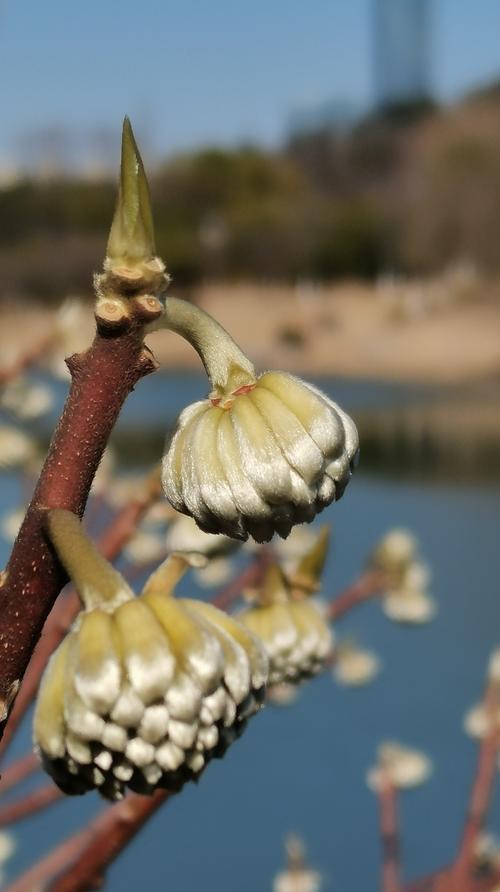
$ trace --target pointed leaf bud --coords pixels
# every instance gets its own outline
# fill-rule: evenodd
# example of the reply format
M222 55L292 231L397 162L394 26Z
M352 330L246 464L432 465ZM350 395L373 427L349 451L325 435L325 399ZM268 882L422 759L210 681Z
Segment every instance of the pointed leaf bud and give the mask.
M330 526L327 524L321 528L317 537L310 549L303 555L291 577L294 588L301 590L305 593L315 591L319 586L321 578L328 552L330 535Z
M149 188L143 164L128 117L123 122L120 180L118 197L108 242L107 255L110 260L131 264L152 259L155 253L154 231Z

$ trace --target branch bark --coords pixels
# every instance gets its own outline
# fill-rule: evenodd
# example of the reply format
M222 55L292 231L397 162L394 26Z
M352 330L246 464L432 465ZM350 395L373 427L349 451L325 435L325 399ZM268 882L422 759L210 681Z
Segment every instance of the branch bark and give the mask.
M397 804L397 790L388 778L382 785L378 793L379 800L380 834L382 846L382 869L381 884L382 892L401 892L399 848L399 830Z
M497 769L497 760L500 741L500 730L498 726L498 712L500 708L500 692L498 683L490 682L484 698L484 705L489 721L489 728L480 744L476 769L470 796L465 826L457 858L452 869L450 891L452 887L457 892L468 892L469 887L468 883L472 881L477 840L485 824L492 796Z
M335 598L329 603L327 615L330 620L334 622L341 618L353 608L373 598L383 594L385 587L385 580L383 574L378 571L370 570L365 570L356 581L346 588Z
M89 351L82 355L71 357L68 363L72 376L72 385L62 416L54 434L37 486L2 579L0 594L0 729L1 736L24 674L47 617L65 581L64 573L43 532L42 517L45 510L52 507L67 508L82 517L93 478L124 400L141 377L155 370L156 364L151 354L143 345L143 326L134 320L125 330L118 334L98 332Z
M39 787L30 793L11 802L0 808L0 827L5 826L9 826L37 812L62 799L64 795L52 782Z

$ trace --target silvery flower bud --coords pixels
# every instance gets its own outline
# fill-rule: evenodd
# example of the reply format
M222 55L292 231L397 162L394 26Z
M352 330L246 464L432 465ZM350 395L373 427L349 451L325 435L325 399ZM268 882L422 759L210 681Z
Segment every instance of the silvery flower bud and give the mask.
M306 864L304 844L300 838L290 835L286 841L287 864L285 870L276 875L273 885L273 892L319 892L322 885L322 879L319 872L311 868Z
M269 683L275 686L284 682L297 683L320 672L331 655L333 646L333 636L319 604L307 596L314 590L319 568L313 569L321 550L321 564L327 549L323 533L312 550L304 557L292 578L286 578L277 565L269 566L258 594L258 605L243 610L237 618L262 641L269 657Z
M409 789L420 785L427 781L432 772L432 762L426 754L420 751L407 747L395 742L385 742L379 746L377 764L367 772L367 784L372 791L377 792L388 782L398 789Z
M191 405L182 412L163 463L163 486L168 499L178 511L192 516L205 532L218 533L244 540L250 535L258 542L269 541L275 532L285 538L295 524L309 522L326 506L341 496L350 478L358 450L358 437L355 425L346 413L317 388L286 372L272 371L256 376L253 367L220 326L205 313L172 298L166 302L171 327L190 339L200 352L214 389L208 398Z
M340 645L336 648L333 672L333 677L341 686L361 686L371 682L380 670L380 659L375 653L361 648L352 643L348 642Z
M43 676L35 711L34 740L46 770L66 793L81 793L97 787L106 798L121 798L126 787L140 793L152 793L158 786L177 791L188 779L196 778L212 757L222 755L263 701L268 669L266 653L251 632L213 606L170 596L174 585L186 569L186 561L173 555L151 576L139 598L134 596L123 578L96 552L84 535L76 517L66 510L49 513L49 530L53 543L86 605L66 638L54 653Z

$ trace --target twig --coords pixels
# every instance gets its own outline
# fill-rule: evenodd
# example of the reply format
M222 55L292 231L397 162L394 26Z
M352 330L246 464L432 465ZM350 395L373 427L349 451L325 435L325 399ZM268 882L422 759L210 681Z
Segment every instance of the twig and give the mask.
M50 783L36 789L25 796L19 798L0 808L0 826L8 826L12 824L36 813L64 797L64 793L60 790L52 783Z
M142 343L142 326L135 322L128 330L112 339L97 332L93 345L85 355L71 357L69 364L72 375L72 385L63 414L57 427L33 497L13 549L0 589L0 645L2 656L0 667L0 736L45 621L65 580L62 569L43 532L42 517L48 507L66 508L81 516L84 510L91 484L116 419L126 397L141 377L153 371L156 365Z
M365 570L354 583L346 588L336 597L330 602L327 615L330 620L335 621L342 617L354 607L372 598L379 596L383 593L385 586L385 580L383 575L379 571L369 570Z
M44 628L44 634L31 659L7 727L0 743L0 756L4 754L27 709L35 697L40 677L50 655L61 641L80 608L79 600L74 592L70 592L57 602ZM101 551L108 560L114 560L133 534L142 516L159 495L160 489L159 471L156 469L146 480L137 498L123 507L100 538L99 545Z
M213 601L214 605L223 610L227 610L240 596L245 588L257 585L260 581L266 568L272 560L272 555L269 549L263 547L253 562L240 573L217 594Z
M8 887L4 892L30 892L51 878L56 877L46 886L47 892L83 892L102 886L105 870L147 821L169 797L168 791L159 791L151 797L146 797L130 794L121 802L107 809L92 820L86 828L71 837L56 848L50 854Z
M401 892L399 853L399 833L397 803L397 790L389 778L384 777L378 790L379 806L380 832L382 848L382 871L381 884L382 892Z
M479 834L484 827L491 800L497 767L497 757L500 740L500 730L498 726L498 714L500 707L500 693L498 683L490 682L484 698L484 707L489 720L488 729L480 744L476 770L470 796L467 815L462 839L457 857L451 873L454 892L466 891L473 872L476 846Z
M16 760L7 767L2 773L1 778L0 794L2 795L39 769L40 765L39 761L35 754L31 752Z
M21 875L17 880L13 881L4 892L33 892L45 887L45 883L53 876L61 871L80 853L86 842L92 839L91 827L84 830L74 835L52 851L44 858L40 860L30 869Z

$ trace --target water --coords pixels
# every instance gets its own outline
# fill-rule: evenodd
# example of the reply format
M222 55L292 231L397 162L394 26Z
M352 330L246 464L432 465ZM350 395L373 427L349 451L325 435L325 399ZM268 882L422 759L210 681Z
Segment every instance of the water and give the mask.
M204 888L221 892L271 890L272 878L283 862L282 841L289 831L301 834L308 847L310 861L324 874L324 892L369 892L378 888L379 853L376 800L365 784L365 772L373 762L378 742L392 738L424 750L434 761L434 774L425 786L401 795L405 876L409 879L444 865L453 857L460 835L477 749L462 731L463 714L481 695L488 655L500 641L499 556L500 487L496 482L453 483L397 478L364 474L361 466L344 499L321 515L333 523L334 547L326 569L325 592L332 595L353 579L374 543L391 526L408 526L419 537L424 558L431 564L438 615L433 623L419 628L399 627L387 619L376 602L363 605L338 625L338 637L349 636L378 653L383 662L382 672L370 686L356 690L339 689L328 674L304 686L297 702L288 708L269 707L256 717L222 762L211 764L200 782L166 804L108 873L109 892L164 888L190 892ZM65 836L99 806L93 795L60 804L15 828L19 849L9 866L11 877L30 863L55 840ZM122 420L122 433L140 426L145 437L152 422L164 413L165 425L186 402L204 395L199 376L176 377L173 388L154 376L132 395ZM376 404L377 388L362 392L361 384L326 387L345 405ZM11 479L2 480L3 508L16 503L16 483ZM21 753L29 744L28 724L12 750ZM402 395L381 387L378 398L386 404ZM492 809L491 828L500 834L500 807Z

